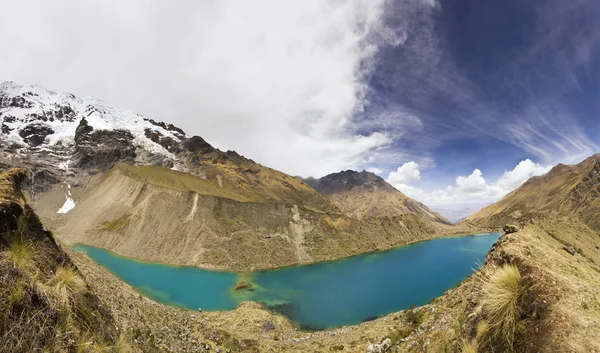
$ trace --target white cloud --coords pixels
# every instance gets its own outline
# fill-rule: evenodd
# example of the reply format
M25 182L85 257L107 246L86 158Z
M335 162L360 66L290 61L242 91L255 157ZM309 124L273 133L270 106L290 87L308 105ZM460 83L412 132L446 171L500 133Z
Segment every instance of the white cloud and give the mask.
M479 169L475 169L472 174L466 177L464 176L460 176L456 178L456 185L457 183L456 192L463 194L476 194L488 191L489 187L486 182L482 175L482 173Z
M518 187L531 177L537 175L541 175L547 173L551 168L551 166L545 166L535 163L529 159L527 159L520 162L513 170L509 171L505 171L502 177L498 180L497 185L501 188L507 193Z
M420 172L418 168L419 166L417 162L411 161L404 164L398 168L396 172L390 172L390 173L386 181L392 185L397 184L409 184L412 182L420 180Z
M395 187L406 195L424 203L430 205L441 205L461 207L460 205L470 204L474 203L481 204L490 203L498 200L521 185L531 177L544 174L550 170L552 166L546 166L535 163L528 159L520 162L513 170L507 171L494 183L490 183L485 179L481 170L475 169L469 176L457 176L455 185L450 185L442 189L438 189L428 192L416 187L408 185L410 182L408 177L404 182L392 183ZM408 170L415 170L411 168L405 168Z
M355 112L363 109L366 89L365 79L374 65L370 63L381 44L404 45L412 27L398 31L382 26L385 0L314 1L268 0L257 3L235 0L185 2L175 5L159 2L132 3L119 1L86 2L62 0L50 2L40 0L13 2L4 6L0 16L0 50L3 54L0 80L37 83L51 89L95 96L117 106L134 110L158 120L168 121L180 126L190 134L198 134L220 149L232 149L259 162L295 175L321 175L361 165L370 151L389 144L393 137L402 132L387 131L384 117L367 132L351 120ZM404 7L427 8L436 2L427 0L422 2L407 2ZM403 119L414 128L420 128L418 118Z
M381 174L384 171L380 169L375 167L368 167L370 168L365 169L369 172L373 173L377 175Z

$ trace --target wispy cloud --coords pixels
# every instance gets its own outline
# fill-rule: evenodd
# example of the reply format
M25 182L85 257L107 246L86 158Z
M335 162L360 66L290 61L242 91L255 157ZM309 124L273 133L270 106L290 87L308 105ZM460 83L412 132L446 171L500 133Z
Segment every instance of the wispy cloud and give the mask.
M419 29L402 47L380 52L389 59L382 60L375 74L373 100L389 109L407 110L418 116L424 128L413 140L419 140L425 137L430 138L429 150L453 139L483 135L503 141L518 147L546 163L571 162L598 151L600 147L586 125L600 113L594 97L583 98L587 93L585 83L598 81L598 62L600 50L600 25L595 16L600 10L600 3L581 0L570 2L547 0L532 5L514 1L498 3L475 2L470 13L460 12L461 19L456 19L453 8L456 4L443 3L430 9L431 15L409 25ZM401 26L406 23L404 17L394 18L396 12L389 12L387 22ZM497 24L499 16L503 17L503 26Z

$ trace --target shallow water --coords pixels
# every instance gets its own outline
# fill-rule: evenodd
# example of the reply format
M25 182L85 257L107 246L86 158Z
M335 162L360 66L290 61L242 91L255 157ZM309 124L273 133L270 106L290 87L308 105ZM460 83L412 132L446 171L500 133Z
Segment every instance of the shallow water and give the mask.
M353 324L407 308L412 304L423 305L459 283L479 267L492 245L499 237L498 232L471 236L434 239L379 253L366 254L339 260L308 265L248 273L237 273L205 270L192 267L178 267L161 264L143 262L119 256L106 250L85 245L74 245L74 249L86 252L90 257L147 296L159 302L191 309L216 310L232 310L243 300L252 300L262 302L271 309L280 312L303 327L311 329L321 329ZM235 284L242 280L252 283L252 290L233 291Z

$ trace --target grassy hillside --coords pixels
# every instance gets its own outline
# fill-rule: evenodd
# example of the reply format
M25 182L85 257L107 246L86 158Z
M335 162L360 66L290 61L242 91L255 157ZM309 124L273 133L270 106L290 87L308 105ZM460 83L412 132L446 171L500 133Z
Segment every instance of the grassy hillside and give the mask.
M229 164L203 165L200 175L194 175L156 166L135 166L119 162L114 169L134 179L165 188L185 192L190 191L202 195L216 196L230 199L241 202L291 203L320 212L339 212L315 191L304 183L288 175L256 164L253 170L242 170ZM206 173L209 169L212 173Z
M266 167L242 156L233 151L223 152L211 146L199 137L196 136L184 143L185 150L178 155L185 163L191 175L197 176L218 188L229 190L248 201L259 202L280 202L298 205L319 212L331 212L335 213L340 212L328 202L322 196L301 180L271 168ZM158 170L152 169L153 174ZM159 173L168 173L163 171Z
M600 231L600 171L600 155L595 155L576 165L558 165L545 175L532 178L498 202L493 204L470 216L463 222L486 227L499 228L508 223L524 223L539 214L569 215L577 217L596 231Z
M600 352L600 300L600 238L591 218L596 204L594 177L597 163L587 161L587 165L569 167L530 181L539 190L546 190L546 202L532 191L518 210L525 210L518 218L521 228L514 233L503 235L490 251L481 270L426 306L392 314L358 325L321 332L302 332L278 315L268 312L256 303L244 303L236 310L225 312L195 313L162 306L142 298L130 288L80 253L73 256L85 275L93 278L94 288L119 321L127 323L127 332L137 339L138 348L159 347L166 351L190 351L202 340L239 352L321 352L325 351L366 352L370 347L388 352L587 352ZM247 268L253 264L267 267L291 261L313 261L352 252L389 246L400 241L427 236L427 227L415 216L355 219L338 214L328 214L275 203L241 202L212 195L200 195L140 181L117 170L83 191L75 207L64 220L65 237L84 237L93 244L116 249L122 253L144 251L163 254L168 257L178 254L224 268ZM275 323L275 330L265 332L262 328L267 319ZM577 208L569 207L563 195L578 195L572 199ZM541 211L529 211L528 207L539 203ZM197 222L187 230L180 225ZM561 207L572 212L561 216ZM504 204L503 209L514 210L511 205ZM77 233L76 226L88 231ZM557 174L566 187L555 179Z
M40 222L38 218L27 204L19 188L27 173L23 169L13 169L0 174L0 352L88 352L107 351L126 352L130 351L128 342L119 335L112 317L88 286L84 278L70 259L57 244L52 235Z

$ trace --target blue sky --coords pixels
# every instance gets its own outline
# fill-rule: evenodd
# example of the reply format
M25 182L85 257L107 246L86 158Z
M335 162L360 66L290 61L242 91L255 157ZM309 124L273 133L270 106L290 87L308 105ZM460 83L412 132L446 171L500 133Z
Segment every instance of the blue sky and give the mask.
M488 183L492 183L523 160L528 159L543 166L577 162L599 150L600 124L600 21L600 3L593 1L498 1L456 0L441 2L429 9L415 11L405 45L383 47L377 55L376 66L369 80L369 105L360 119L375 118L382 111L402 111L417 117L422 124L417 131L411 131L394 141L389 151L406 151L420 165L420 179L409 184L428 191L454 184L453 179L460 175L467 176L479 168ZM404 2L395 2L385 16L391 27L405 27L406 17L393 10ZM381 163L374 163L383 176L396 166L382 158ZM464 195L459 201L477 201L481 198ZM495 200L499 195L480 199Z
M156 119L171 122L225 150L234 150L256 161L294 175L317 177L344 169L373 170L406 194L446 212L472 209L501 198L531 176L541 174L557 163L575 163L600 150L600 20L600 2L593 0L445 0L369 0L323 1L263 0L259 4L234 0L182 2L175 7L159 2L132 3L113 0L98 2L25 0L6 5L0 16L0 80L34 83L56 90L97 97L119 107L128 108Z

